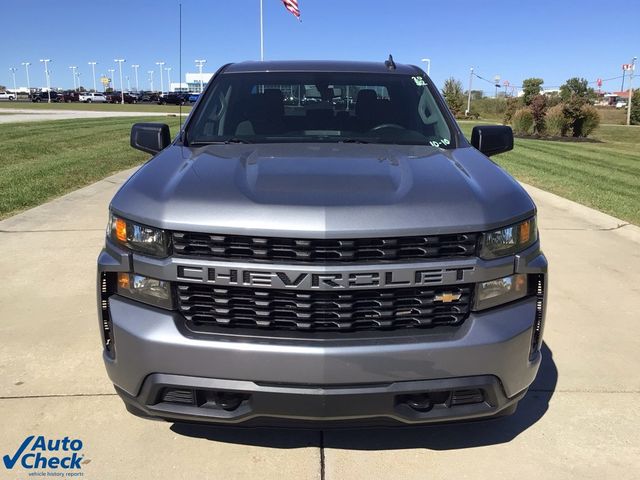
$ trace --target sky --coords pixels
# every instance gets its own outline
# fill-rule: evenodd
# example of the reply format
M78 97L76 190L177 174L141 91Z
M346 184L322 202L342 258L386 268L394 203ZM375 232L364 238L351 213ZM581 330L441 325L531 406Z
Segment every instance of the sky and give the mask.
M431 58L431 76L439 87L450 75L461 80L467 89L470 67L487 80L497 75L515 85L521 85L523 78L538 77L545 79L544 88L556 88L571 76L585 77L590 81L622 76L621 65L640 55L640 0L618 0L612 10L603 1L581 0L492 1L390 0L299 0L302 22L285 10L280 0L264 0L264 59L326 59L384 61L391 52L398 63L424 64L420 59ZM155 70L154 87L159 87L158 60L172 68L170 81L177 82L179 67L179 0L110 0L105 3L70 0L47 1L43 0L0 0L3 22L1 33L3 47L0 51L0 85L14 87L10 67L15 67L17 87L26 86L26 74L21 62L30 62L31 86L45 86L44 68L39 59L50 58L51 86L65 88L73 87L72 64L79 67L81 85L92 88L90 61L97 61L96 75L107 74L107 69L116 68L115 81L119 89L118 69L113 59L124 58L123 73L134 87L132 64L139 64L140 89L149 89L148 70ZM183 16L182 37L182 72L197 72L194 59L207 59L204 71L213 72L224 63L260 59L259 0L181 0ZM492 82L474 78L473 88L493 92ZM620 90L621 78L603 82L603 91Z

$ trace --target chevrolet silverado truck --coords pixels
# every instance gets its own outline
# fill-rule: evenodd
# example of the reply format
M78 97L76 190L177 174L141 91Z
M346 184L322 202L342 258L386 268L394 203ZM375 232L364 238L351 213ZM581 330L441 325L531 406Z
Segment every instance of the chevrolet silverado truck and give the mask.
M164 123L136 123L131 130L131 146L154 155L120 188L110 204L105 246L98 258L98 309L104 361L109 376L130 413L163 420L251 426L268 425L405 425L500 416L512 413L534 379L540 365L547 290L547 262L540 248L534 203L520 185L488 157L513 149L512 129L505 126L476 126L467 142L431 79L417 66L396 64L391 58L385 62L275 61L228 64L218 70L174 139Z

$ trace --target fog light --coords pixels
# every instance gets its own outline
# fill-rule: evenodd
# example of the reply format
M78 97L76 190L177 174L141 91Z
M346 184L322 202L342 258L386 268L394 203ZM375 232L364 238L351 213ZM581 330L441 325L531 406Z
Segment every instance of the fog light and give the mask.
M118 272L117 293L123 296L155 306L162 308L169 309L173 307L170 282L165 281L139 275L132 273L126 273Z
M527 278L527 274L518 274L501 278L485 282L478 283L476 287L475 304L475 310L480 310L489 308L517 300L526 296L528 291Z

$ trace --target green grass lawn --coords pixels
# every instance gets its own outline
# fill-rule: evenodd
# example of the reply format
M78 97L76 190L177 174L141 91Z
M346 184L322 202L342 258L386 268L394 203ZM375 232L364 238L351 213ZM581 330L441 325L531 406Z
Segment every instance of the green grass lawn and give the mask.
M124 118L82 119L0 124L0 219L93 182L113 173L136 165L150 157L129 147L129 132L132 124L146 119L135 117ZM600 142L583 142L577 143L522 139L516 139L515 150L492 158L520 180L631 222L640 225L640 127L602 126L592 136ZM166 116L162 121L169 123L174 135L177 131L179 118ZM474 124L465 122L460 125L468 138ZM157 117L149 117L148 121L158 121Z
M133 123L146 120L157 122L157 117L148 118L129 117L125 118L82 119L0 124L0 218L6 217L96 181L118 171L137 165L148 159L149 155L132 149L129 145L130 128ZM169 123L173 135L177 133L179 118L167 117L161 121Z
M179 113L179 106L173 105L159 105L152 103L124 104L90 103L49 103L17 102L9 102L5 101L0 103L0 112L3 110L7 111L11 109L48 110L64 110L97 111L147 112L158 112ZM191 110L191 106L182 106L182 112L187 113Z
M599 143L583 142L564 142L523 139L516 139L514 151L492 157L496 162L507 170L519 180L607 213L640 226L640 127L610 126L600 126L592 136ZM473 123L460 123L465 134L469 139Z

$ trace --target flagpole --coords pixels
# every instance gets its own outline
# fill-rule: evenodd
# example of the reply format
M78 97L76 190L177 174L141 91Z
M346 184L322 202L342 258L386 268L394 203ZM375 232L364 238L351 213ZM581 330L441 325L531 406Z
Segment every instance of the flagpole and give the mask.
M264 62L264 45L263 26L263 0L260 0L260 60Z

